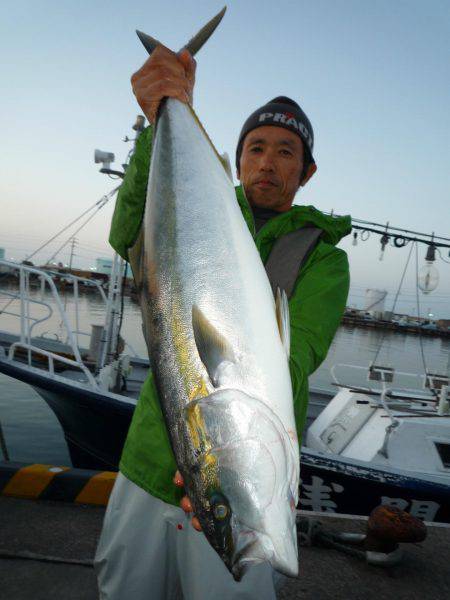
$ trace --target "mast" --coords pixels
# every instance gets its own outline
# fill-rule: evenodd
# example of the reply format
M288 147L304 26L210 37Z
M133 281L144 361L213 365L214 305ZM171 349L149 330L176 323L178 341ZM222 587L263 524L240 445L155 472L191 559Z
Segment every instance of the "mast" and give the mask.
M126 261L115 252L114 254L111 272L109 280L109 287L106 308L105 322L101 339L97 365L97 373L107 364L113 360L117 353L119 337L119 329L121 320L122 304L122 285ZM124 178L127 166L135 150L137 141L145 126L145 117L138 115L132 128L135 132L135 138L131 139L126 136L124 142L133 142L132 148L128 154L126 162L123 166L123 172L115 171L105 168L100 169L100 172Z

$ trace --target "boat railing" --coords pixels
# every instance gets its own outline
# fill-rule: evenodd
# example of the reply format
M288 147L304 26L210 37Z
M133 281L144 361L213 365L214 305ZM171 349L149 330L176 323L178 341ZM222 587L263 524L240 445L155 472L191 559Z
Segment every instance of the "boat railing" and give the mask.
M365 366L350 364L339 363L332 366L330 371L334 384L339 386L359 388L360 386L356 385L352 386L344 386L343 379L338 377L338 370L357 370L367 373L367 380L371 381L376 381L381 384L381 388L373 388L367 387L367 391L373 391L381 393L385 393L388 389L397 393L408 394L415 396L419 393L423 394L425 390L430 391L425 384L430 375L426 374L414 373L395 370L391 367L373 367L373 365ZM393 386L394 375L414 379L420 383L415 387L407 387ZM377 373L378 377L373 377L374 369Z
M379 367L342 364L332 365L331 374L335 385L363 395L368 395L371 399L372 406L382 407L391 421L391 427L397 427L400 417L404 418L405 410L408 417L428 417L433 416L450 417L450 411L448 378L444 376L438 376L442 384L438 387L431 381L429 373L423 374L396 371L391 367ZM349 385L339 381L336 373L338 369L345 369L367 371L367 380L380 382L382 387L360 387L356 385ZM423 388L417 388L392 387L394 374L422 380ZM379 369L380 377L373 378L373 369Z
M81 360L73 360L52 352L43 349L28 343L15 342L10 346L8 356L9 360L14 360L15 350L21 348L27 351L29 367L31 365L33 353L34 354L46 356L48 360L48 368L49 372L53 377L55 374L54 363L57 362L63 363L74 368L80 369L84 374L89 382L94 388L98 388L98 384L90 371L86 367Z
M125 342L125 347L129 349L132 356L135 357L139 357L139 355L135 349L131 344L126 341Z
M42 306L49 311L44 317L40 318L29 315L28 319L31 324L30 327L30 336L32 335L34 327L39 324L44 322L49 319L50 319L53 314L53 308L48 303L35 299L30 300L35 304ZM8 301L3 309L0 308L0 315L4 314L5 315L21 318L21 312L15 312L12 310L8 310L8 306L11 304ZM1 294L11 299L11 303L14 299L15 300L20 298L20 294L16 294L9 292L3 289Z
M0 314L14 315L20 319L20 340L12 344L9 351L9 359L13 359L16 349L21 348L27 351L28 366L32 366L32 354L37 353L47 356L50 373L54 374L54 362L58 361L79 369L84 373L88 381L96 388L98 387L92 374L83 362L79 348L79 335L91 335L80 330L80 320L78 287L80 283L89 283L97 288L104 303L108 300L99 282L69 274L64 273L64 278L73 282L74 304L75 328L71 327L68 317L54 280L55 276L61 274L26 265L0 259L0 266L3 272L11 273L18 272L19 276L19 292L15 294L2 290L3 294L10 298L4 307L0 307ZM30 279L32 275L41 279L41 292L44 292L47 285L66 336L65 342L70 348L73 359L64 357L57 353L42 349L33 344L32 333L37 324L45 322L53 315L54 310L50 303L33 297L30 292ZM33 316L31 308L35 305L44 306L48 311L46 315L40 318ZM9 309L10 304L16 299L20 301L20 313Z

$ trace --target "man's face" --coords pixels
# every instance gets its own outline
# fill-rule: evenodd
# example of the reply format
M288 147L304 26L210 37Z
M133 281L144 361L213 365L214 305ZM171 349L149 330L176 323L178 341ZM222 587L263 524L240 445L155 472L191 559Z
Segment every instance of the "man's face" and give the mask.
M282 212L289 210L292 204L300 183L300 176L302 172L304 163L304 153L302 141L299 136L283 128L272 126L262 126L253 130L245 137L240 162L240 168L238 176L244 188L247 199L252 206L271 209Z

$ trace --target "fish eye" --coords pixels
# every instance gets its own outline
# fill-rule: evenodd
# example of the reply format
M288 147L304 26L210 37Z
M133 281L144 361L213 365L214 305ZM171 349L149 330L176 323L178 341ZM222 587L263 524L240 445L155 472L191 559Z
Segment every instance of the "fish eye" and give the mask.
M210 504L212 511L212 515L215 520L223 525L227 523L231 515L231 508L226 497L220 492L214 492L210 498Z
M226 505L222 504L218 504L214 506L213 510L214 518L220 521L225 519L228 515L228 508Z
M211 493L209 500L210 502L211 516L214 522L214 534L215 542L214 546L220 555L225 561L228 566L234 553L234 548L231 521L232 515L232 510L227 498L220 490L216 490Z

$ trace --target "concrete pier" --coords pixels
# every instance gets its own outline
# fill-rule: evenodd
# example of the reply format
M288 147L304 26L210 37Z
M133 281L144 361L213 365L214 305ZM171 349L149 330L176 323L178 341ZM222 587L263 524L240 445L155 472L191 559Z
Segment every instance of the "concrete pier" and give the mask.
M64 560L89 561L93 559L98 538L101 530L104 508L73 503L0 497L0 598L12 600L98 600L98 594L93 567L59 562L44 562L17 557L27 552ZM450 597L450 528L434 526L429 528L428 537L421 545L404 545L405 557L400 565L386 569L370 566L356 558L342 554L335 550L315 547L301 547L300 552L300 574L297 580L289 580L279 594L279 600L445 600ZM365 528L365 520L330 517L319 517L326 528L336 531L362 532Z

